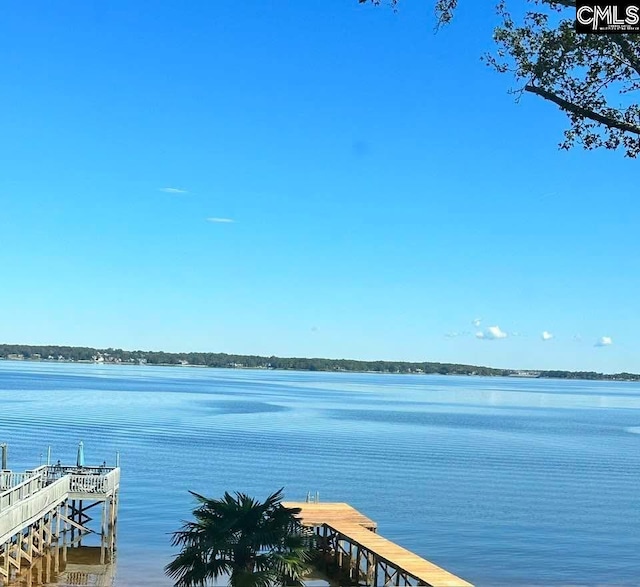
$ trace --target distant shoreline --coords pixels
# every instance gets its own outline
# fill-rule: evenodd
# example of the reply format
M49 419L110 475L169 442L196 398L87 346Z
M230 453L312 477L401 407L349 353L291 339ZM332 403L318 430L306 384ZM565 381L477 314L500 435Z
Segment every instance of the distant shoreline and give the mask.
M461 364L430 362L381 361L365 361L345 359L306 358L247 355L235 355L223 353L169 353L161 351L131 351L110 348L106 349L51 345L28 345L0 344L0 360L8 360L59 363L72 363L114 365L140 365L201 367L235 369L370 373L379 374L437 374L444 375L509 377L640 382L640 374L628 373L607 374L583 371L505 369Z

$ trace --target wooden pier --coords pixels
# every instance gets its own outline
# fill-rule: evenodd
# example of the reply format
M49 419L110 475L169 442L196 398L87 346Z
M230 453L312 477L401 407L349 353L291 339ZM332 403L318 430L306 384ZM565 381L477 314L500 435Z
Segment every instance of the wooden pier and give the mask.
M100 559L103 565L112 559L115 550L120 474L119 467L57 466L46 465L24 472L0 471L0 586L6 587L24 571L42 567L42 558L53 561L54 567L58 558L50 553L61 552L63 566L67 561L67 547L81 546L83 538L92 533L100 537ZM91 525L93 512L100 512L101 518Z
M347 504L343 503L327 503L285 502L285 506L291 508L300 508L299 518L303 526L314 530L317 536L318 548L325 563L331 566L355 585L365 585L373 587L403 586L454 587L473 587L473 585L402 547L384 538L377 533L377 524Z

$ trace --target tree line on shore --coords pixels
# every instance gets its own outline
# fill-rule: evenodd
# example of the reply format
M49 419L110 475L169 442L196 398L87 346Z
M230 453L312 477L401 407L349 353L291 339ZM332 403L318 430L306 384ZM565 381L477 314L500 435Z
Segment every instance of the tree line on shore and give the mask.
M242 368L317 371L399 373L493 376L523 376L545 378L640 381L640 374L627 373L605 374L596 372L555 370L539 371L524 371L459 364L430 362L374 361L363 361L347 359L305 358L229 354L200 352L174 353L159 351L126 350L110 348L106 349L49 345L29 345L1 344L0 349L0 359L56 361L70 361L133 364L168 365L187 365L220 368Z

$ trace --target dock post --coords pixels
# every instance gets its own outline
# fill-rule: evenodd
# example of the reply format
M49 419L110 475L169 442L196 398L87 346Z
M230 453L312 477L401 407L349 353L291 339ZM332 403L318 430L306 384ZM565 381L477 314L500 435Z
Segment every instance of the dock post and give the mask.
M16 565L18 570L20 569L21 565L22 554L23 548L23 537L22 532L21 530L16 539L17 550L16 557Z
M84 526L83 517L83 502L82 500L78 500L78 510L77 514L78 518L77 521L79 525ZM82 542L83 534L82 530L78 530L78 546L82 546Z
M359 585L360 580L361 570L361 566L362 552L360 547L356 545L356 552L355 569L354 567L355 574L354 578L357 584L358 582Z
M118 489L113 492L114 499L113 518L113 531L111 532L112 536L112 543L111 552L113 553L116 548L116 537L118 530L118 508L120 504L120 493Z
M67 499L64 503L64 523L63 538L62 561L66 567L67 557L67 546L68 538L67 529L70 524L68 523L69 515L69 504Z
M10 553L10 546L11 544L10 539L4 544L4 562L3 560L4 566L4 575L7 582L9 581L10 565L10 561L9 557Z
M377 558L372 552L368 552L366 556L366 585L376 587L378 578L377 575L378 569Z
M60 506L59 504L56 508L55 512L56 524L56 532L55 534L56 542L59 542L60 536L60 524L61 520L60 515Z
M108 503L105 499L102 505L101 526L101 552L100 556L101 564L105 564L105 553L107 542L107 509Z
M70 519L74 520L75 518L76 506L76 501L74 498L71 502L71 517ZM70 530L70 538L72 544L74 542L75 534L75 527L73 524L69 524Z
M28 551L29 559L30 564L33 560L34 556L34 537L35 529L33 525L31 525L28 529Z
M54 572L56 575L59 574L60 570L60 546L57 544L54 551Z

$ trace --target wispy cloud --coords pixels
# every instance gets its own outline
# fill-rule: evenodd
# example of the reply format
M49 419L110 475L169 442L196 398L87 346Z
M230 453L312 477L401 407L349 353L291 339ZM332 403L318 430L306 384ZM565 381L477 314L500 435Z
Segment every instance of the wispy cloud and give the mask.
M473 326L477 328L480 327L482 320L481 318L477 318L472 321Z
M163 187L165 188L160 188L159 192L160 191L165 193L174 194L184 194L188 193L188 191L184 189L171 187Z
M206 220L211 223L233 223L236 221L230 218L218 217L210 217L206 219Z
M547 331L543 331L541 335L542 340L544 341L548 341L554 338L554 335L551 333Z
M609 346L613 344L613 341L611 337L607 336L601 336L597 341L594 346L599 347Z
M444 335L446 338L469 337L472 333L469 331L465 330L466 331L450 331L445 333Z
M507 333L501 330L499 326L491 326L482 331L476 332L476 337L480 339L490 340L503 339L507 337Z

